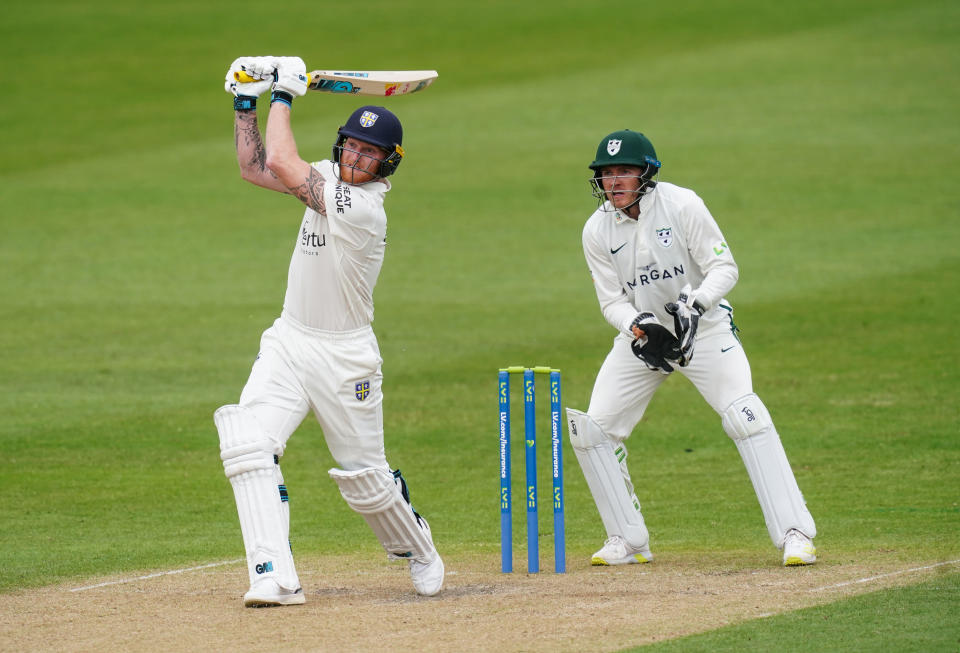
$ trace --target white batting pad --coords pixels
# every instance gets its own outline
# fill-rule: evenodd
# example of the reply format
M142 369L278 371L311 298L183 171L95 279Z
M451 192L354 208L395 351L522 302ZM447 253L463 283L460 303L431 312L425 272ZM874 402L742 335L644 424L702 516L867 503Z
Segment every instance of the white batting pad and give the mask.
M217 410L213 417L220 436L221 456L226 474L233 488L246 554L251 586L256 580L273 577L282 588L293 591L300 588L289 544L289 515L278 490L278 478L282 479L274 459L274 444L264 436L256 418L239 405L227 405Z
M412 559L427 563L432 562L437 554L427 522L416 515L411 506L404 497L398 482L389 470L382 468L367 468L355 471L346 471L334 468L328 472L337 484L344 499L351 508L363 516L391 558Z
M768 410L756 394L749 394L735 401L724 411L722 421L724 429L735 443L747 470L761 507L771 540L777 548L782 548L785 534L795 528L812 539L816 534L815 523L807 508Z
M608 536L619 535L634 549L644 549L648 544L649 536L625 466L621 466L614 451L613 441L605 434L597 423L585 413L567 407L567 419L571 443L597 507Z

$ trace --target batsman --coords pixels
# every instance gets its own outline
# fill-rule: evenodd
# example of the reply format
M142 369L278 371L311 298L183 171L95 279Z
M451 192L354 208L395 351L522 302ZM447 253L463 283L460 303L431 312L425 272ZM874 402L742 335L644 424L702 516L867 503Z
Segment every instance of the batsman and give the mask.
M339 467L328 471L349 506L363 516L391 558L407 560L416 593L433 596L441 590L445 570L426 521L412 507L404 477L389 466L385 456L382 405L382 359L371 324L374 315L373 292L384 258L387 220L383 205L390 180L403 158L401 121L390 111L380 106L359 107L337 131L331 158L310 164L300 157L291 127L292 104L307 91L308 77L300 57L266 57L237 58L226 74L225 89L234 96L236 154L243 180L294 197L306 206L295 235L282 313L261 336L260 349L237 404L221 406L214 414L223 466L233 490L245 549L250 585L243 604L254 607L300 604L306 602L294 563L290 541L289 495L279 465L289 438L311 410L319 422L328 448ZM256 111L259 96L271 92L265 139L261 138ZM235 74L241 71L257 81L238 84Z
M618 331L597 376L586 413L567 408L570 439L608 536L602 548L592 556L592 565L615 565L650 562L653 558L647 529L627 466L626 440L640 421L657 388L674 372L688 378L721 419L722 428L734 442L754 488L772 542L782 553L783 566L809 565L816 561L814 521L806 506L767 407L753 390L750 367L733 320L733 308L725 297L737 282L739 273L729 245L701 198L691 190L657 180L661 164L652 144L642 133L622 129L602 138L591 165L593 193L600 206L587 220L582 233L582 247L604 318Z

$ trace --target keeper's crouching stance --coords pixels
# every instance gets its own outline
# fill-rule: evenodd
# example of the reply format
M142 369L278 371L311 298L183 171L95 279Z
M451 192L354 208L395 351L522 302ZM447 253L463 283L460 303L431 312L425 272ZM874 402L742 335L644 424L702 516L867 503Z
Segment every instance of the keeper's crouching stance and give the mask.
M384 451L382 361L373 328L373 291L384 259L387 219L382 203L392 184L387 180L403 159L401 121L384 107L360 106L337 131L331 158L309 164L299 156L290 123L293 100L307 91L304 61L295 57L244 57L233 62L226 76L225 87L234 97L236 154L243 179L262 187L296 197L306 208L297 227L282 314L261 336L260 349L238 403L221 407L214 415L225 473L233 489L247 558L250 587L243 600L251 607L302 604L305 600L292 555L288 495L279 464L290 437L310 411L316 416L329 449L339 468L329 472L349 506L364 517L390 556L408 561L415 592L432 596L441 591L445 570L426 521L412 509L404 478L388 466ZM255 111L258 95L272 89L264 144ZM258 82L236 83L235 73L242 70Z
M661 167L651 143L640 133L622 129L603 138L592 164L594 193L601 204L585 224L582 237L583 248L604 318L619 331L596 379L587 413L567 409L570 439L608 536L604 546L591 558L594 566L651 562L649 536L627 466L626 440L640 421L656 389L676 370L690 380L721 418L723 429L736 445L755 490L773 544L781 550L784 566L809 565L817 560L813 541L817 529L804 501L767 408L753 390L750 367L734 327L732 306L724 297L738 280L738 270L726 241L702 200L693 191L653 179Z

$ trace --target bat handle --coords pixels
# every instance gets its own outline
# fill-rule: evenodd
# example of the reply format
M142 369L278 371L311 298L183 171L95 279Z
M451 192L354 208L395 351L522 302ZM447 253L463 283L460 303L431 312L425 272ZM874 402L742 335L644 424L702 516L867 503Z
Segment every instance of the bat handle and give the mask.
M248 83L258 81L243 71L237 71L234 73L234 77L237 82L244 83Z

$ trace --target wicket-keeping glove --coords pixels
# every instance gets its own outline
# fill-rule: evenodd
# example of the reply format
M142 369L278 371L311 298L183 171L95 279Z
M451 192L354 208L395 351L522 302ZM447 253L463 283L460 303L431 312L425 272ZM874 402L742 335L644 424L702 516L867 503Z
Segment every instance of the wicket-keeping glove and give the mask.
M671 373L674 369L669 361L676 361L681 357L679 340L665 327L658 323L653 313L647 312L642 312L631 323L630 329L635 338L631 344L631 348L635 356L642 360L651 370L658 370L665 375Z
M681 367L687 366L692 359L699 319L704 312L704 307L695 299L691 298L691 287L688 283L681 290L677 303L671 302L664 305L666 312L673 316L675 333L680 345L680 357L678 362Z

